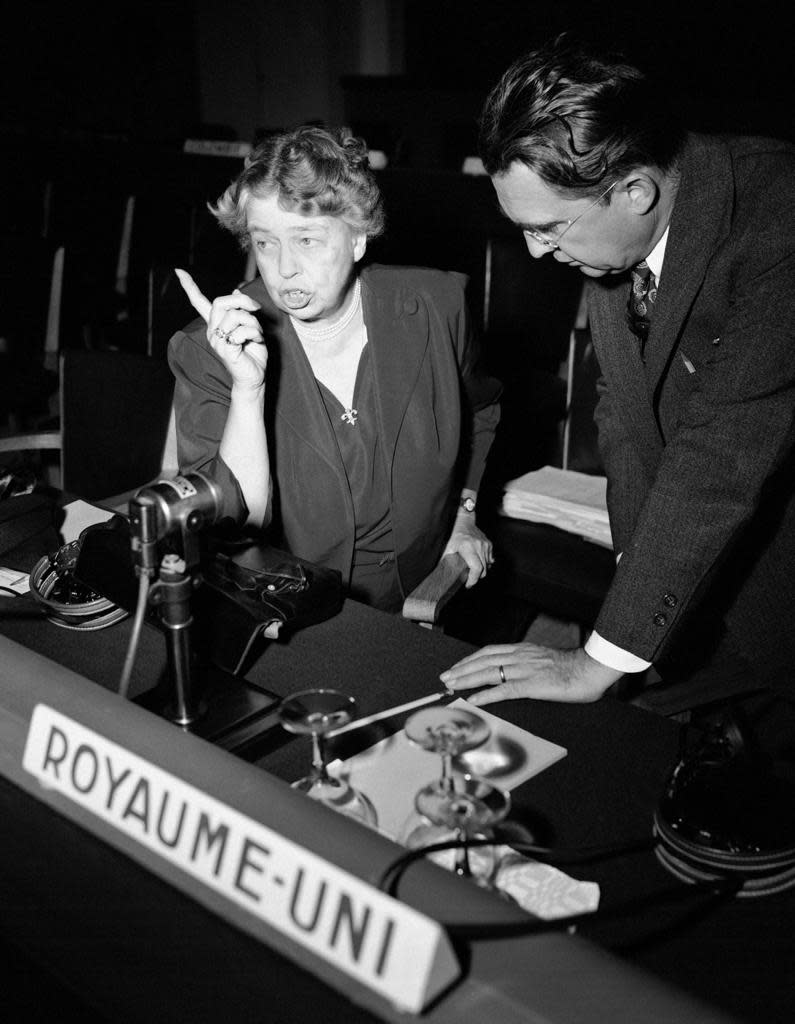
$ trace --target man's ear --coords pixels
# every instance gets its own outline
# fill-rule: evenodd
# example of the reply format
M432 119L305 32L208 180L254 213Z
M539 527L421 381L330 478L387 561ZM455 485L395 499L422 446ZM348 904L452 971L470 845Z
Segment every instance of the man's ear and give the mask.
M650 212L658 203L660 196L660 188L655 177L651 172L643 169L633 172L624 179L623 188L630 211L638 215L644 215Z
M354 236L353 245L353 249L354 261L357 262L364 256L367 245L367 234L363 232Z

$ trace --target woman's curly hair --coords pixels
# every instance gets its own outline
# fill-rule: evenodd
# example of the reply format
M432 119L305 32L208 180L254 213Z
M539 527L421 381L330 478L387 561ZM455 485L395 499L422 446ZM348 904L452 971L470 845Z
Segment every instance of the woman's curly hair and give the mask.
M364 232L370 240L381 234L384 228L383 204L379 189L369 165L367 146L363 139L353 136L349 129L305 125L290 131L273 134L256 146L246 160L244 169L210 209L221 225L238 237L244 249L248 246L246 209L250 199L277 196L281 208L310 216L322 215L342 218L355 232Z

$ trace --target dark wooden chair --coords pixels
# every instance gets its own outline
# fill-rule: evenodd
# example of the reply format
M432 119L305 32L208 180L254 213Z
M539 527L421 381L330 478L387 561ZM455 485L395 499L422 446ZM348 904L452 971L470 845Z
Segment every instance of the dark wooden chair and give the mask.
M443 610L462 587L468 575L468 569L462 557L457 554L449 554L442 557L437 565L427 577L405 598L402 611L403 617L416 622L428 628L439 627Z
M158 474L162 467L173 394L173 378L166 361L134 353L74 349L62 352L60 364L60 431L28 435L15 439L3 438L0 451L40 449L58 451L60 458L60 487L64 491L89 500L100 500L142 486Z
M58 447L60 443L60 425L58 419L58 367L63 338L62 324L65 256L65 249L44 239L18 236L3 236L0 240L0 464L9 460L3 456L29 448Z

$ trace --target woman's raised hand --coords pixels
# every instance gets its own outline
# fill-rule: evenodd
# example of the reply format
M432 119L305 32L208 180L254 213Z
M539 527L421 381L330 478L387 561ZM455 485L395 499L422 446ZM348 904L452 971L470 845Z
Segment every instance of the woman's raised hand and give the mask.
M262 328L255 314L261 307L255 300L236 289L231 295L221 296L211 301L205 297L190 275L184 270L176 268L175 272L192 306L207 323L207 339L214 351L225 364L232 378L233 387L249 390L258 390L264 386L267 353Z

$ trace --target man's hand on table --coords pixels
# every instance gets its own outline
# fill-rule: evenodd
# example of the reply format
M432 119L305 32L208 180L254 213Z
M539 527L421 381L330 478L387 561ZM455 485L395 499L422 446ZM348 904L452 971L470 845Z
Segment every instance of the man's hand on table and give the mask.
M528 643L487 646L463 659L441 674L440 678L449 689L460 692L479 687L489 687L466 699L474 705L481 706L508 699L529 698L566 702L590 702L598 700L623 673L603 665L588 655L583 649L561 650Z

